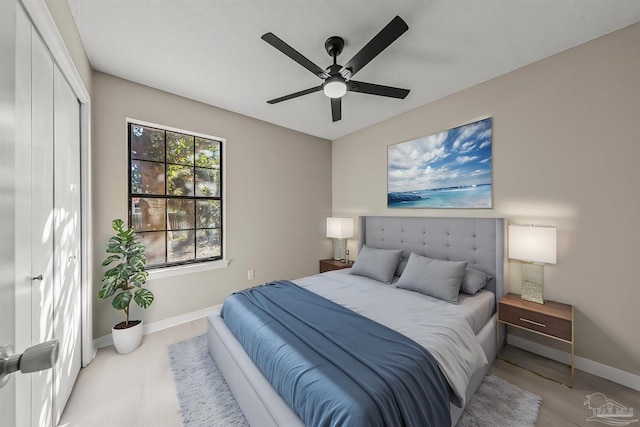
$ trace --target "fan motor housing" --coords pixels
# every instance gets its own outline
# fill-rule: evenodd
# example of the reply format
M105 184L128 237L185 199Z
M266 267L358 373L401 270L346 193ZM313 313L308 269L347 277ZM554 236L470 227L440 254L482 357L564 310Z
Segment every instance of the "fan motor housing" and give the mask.
M325 43L325 48L327 52L330 56L334 58L340 55L343 49L345 44L344 39L338 36L332 36L327 39Z

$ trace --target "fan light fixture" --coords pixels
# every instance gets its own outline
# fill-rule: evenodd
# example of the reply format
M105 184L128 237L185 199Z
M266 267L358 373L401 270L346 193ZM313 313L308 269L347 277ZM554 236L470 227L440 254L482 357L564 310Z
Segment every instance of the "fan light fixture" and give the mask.
M323 89L325 95L330 98L340 98L345 95L347 91L347 87L345 81L338 76L334 76L327 79L324 84Z
M270 32L264 34L261 38L275 48L322 80L322 84L277 98L268 100L267 103L274 104L321 91L330 99L332 122L341 121L342 111L342 98L348 91L400 99L404 99L410 91L405 89L358 81L351 79L355 74L383 51L404 33L408 30L408 26L402 18L395 16L390 22L344 65L337 64L337 58L341 53L345 45L344 38L337 36L331 36L325 42L325 49L334 63L325 69L321 68L285 42Z

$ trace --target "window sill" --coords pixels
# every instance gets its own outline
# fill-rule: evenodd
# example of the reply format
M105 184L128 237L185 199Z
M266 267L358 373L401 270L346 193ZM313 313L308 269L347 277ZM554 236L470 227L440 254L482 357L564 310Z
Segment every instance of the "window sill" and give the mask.
M170 277L177 276L211 270L227 268L229 264L230 260L216 260L218 261L205 262L196 264L168 267L149 270L149 274L148 279L160 279Z

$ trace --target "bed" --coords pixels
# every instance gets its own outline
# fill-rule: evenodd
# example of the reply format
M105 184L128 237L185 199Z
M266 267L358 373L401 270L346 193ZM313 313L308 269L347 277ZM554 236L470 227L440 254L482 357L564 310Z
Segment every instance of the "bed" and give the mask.
M474 334L463 339L481 349L482 363L475 361L467 379L452 386L454 390L449 408L452 426L456 423L464 408L454 404L467 403L479 386L495 356L496 336L495 308L499 299L505 294L504 279L504 220L491 218L463 218L377 217L359 217L359 247L402 250L402 258L405 262L411 253L439 260L454 261L466 261L468 267L488 273L492 278L484 288L473 297L460 293L458 304L453 305L436 299L436 311L454 309L458 318L467 325L460 329L469 329ZM304 426L303 422L269 383L216 311L209 317L207 334L209 350L223 374L250 425L263 427L272 426ZM422 299L434 299L415 292L395 289L398 278L394 278L392 284L370 284L371 279L349 274L349 270L339 270L295 280L298 286L336 302L356 312L364 310L364 316L405 334L422 345L420 333L407 332L397 316L392 318L387 315L395 303L404 304L389 295L410 295L415 298L397 297L420 304ZM343 291L366 285L369 294L378 296L368 303L374 308L382 305L389 310L368 310L360 306L357 298ZM446 363L448 356L439 355L438 363ZM403 316L412 316L408 310ZM439 317L447 317L446 311Z

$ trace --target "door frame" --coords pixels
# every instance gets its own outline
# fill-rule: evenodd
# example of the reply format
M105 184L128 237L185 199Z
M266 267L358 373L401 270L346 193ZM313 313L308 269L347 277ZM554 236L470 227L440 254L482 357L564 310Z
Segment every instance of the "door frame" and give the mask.
M18 0L21 4L36 30L49 50L54 60L76 96L80 104L80 122L81 214L81 297L82 313L81 317L82 357L82 366L86 367L95 358L96 350L93 341L92 299L93 293L92 218L91 201L91 98L44 0Z

